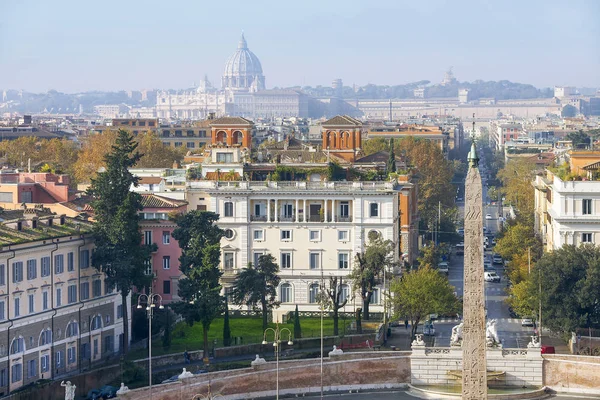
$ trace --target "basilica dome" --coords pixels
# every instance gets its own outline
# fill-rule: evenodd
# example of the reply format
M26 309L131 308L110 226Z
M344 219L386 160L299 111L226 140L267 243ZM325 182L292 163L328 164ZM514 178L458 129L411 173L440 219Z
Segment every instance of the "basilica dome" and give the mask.
M246 40L242 34L237 50L228 60L225 66L225 71L223 75L222 82L223 88L238 91L256 91L265 89L265 79L263 73L261 64L258 58L253 52L248 49Z

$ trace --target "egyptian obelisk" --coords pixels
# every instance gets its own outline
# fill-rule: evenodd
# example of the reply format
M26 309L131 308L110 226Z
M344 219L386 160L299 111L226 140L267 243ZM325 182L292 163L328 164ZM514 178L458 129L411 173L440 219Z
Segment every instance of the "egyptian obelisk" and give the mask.
M479 160L476 150L474 137L471 150L468 156L469 168L466 179L465 188L465 208L464 229L465 235L463 313L463 332L462 353L463 357L462 386L462 399L471 400L487 400L485 312L483 250L484 241L483 236L483 221L482 184L478 164Z

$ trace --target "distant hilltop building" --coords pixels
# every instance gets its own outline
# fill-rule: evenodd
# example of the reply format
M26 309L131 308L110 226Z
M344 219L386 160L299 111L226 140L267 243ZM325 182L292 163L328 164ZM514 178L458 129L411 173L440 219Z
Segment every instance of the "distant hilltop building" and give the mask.
M156 112L157 118L194 120L207 118L212 114L219 116L232 115L255 119L262 118L289 117L289 116L308 117L308 96L298 90L266 90L265 83L265 78L260 60L248 47L246 40L243 33L236 50L229 58L225 65L221 90L213 87L206 77L197 87L177 92L161 91L157 94Z
M456 78L454 76L453 71L453 67L450 67L446 72L444 78L441 83L442 86L445 86L453 84L457 82Z
M572 96L576 94L576 91L574 87L564 86L555 86L554 89L554 97L558 98L562 98Z

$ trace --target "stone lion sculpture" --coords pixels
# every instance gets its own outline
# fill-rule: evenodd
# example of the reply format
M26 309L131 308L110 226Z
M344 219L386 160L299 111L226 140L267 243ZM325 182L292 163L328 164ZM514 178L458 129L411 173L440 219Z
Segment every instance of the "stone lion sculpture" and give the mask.
M334 345L333 348L333 350L328 353L330 357L331 356L334 355L338 355L343 354L343 350L336 347L338 346Z
M417 334L415 335L415 339L412 343L412 346L425 346L425 342L423 339L424 335L422 334Z
M497 329L496 325L497 321L496 319L492 319L487 322L486 329L486 338L487 346L490 347L494 347L499 345L500 341L498 336Z
M538 336L534 335L532 336L531 337L531 341L528 343L527 347L530 348L540 348L541 346Z
M264 364L266 364L266 360L263 358L262 358L257 354L256 353L256 358L251 363L252 366Z
M462 339L463 327L463 323L461 322L460 324L453 327L450 341L451 345L456 346L457 346L461 345Z
M187 368L183 368L183 369L182 373L177 377L180 379L182 379L192 377L194 376L193 373L190 372L185 369Z

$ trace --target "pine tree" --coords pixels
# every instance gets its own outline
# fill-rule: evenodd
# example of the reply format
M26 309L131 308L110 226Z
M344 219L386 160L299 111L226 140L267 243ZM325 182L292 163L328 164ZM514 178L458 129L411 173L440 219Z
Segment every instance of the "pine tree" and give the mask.
M91 206L94 211L96 222L93 229L95 247L92 258L92 266L105 273L108 285L115 287L121 294L123 307L123 353L127 353L129 341L128 319L129 309L127 298L133 287L142 287L149 284L149 278L145 273L145 262L149 260L154 246L141 245L138 211L142 211L141 194L130 191L132 185L137 185L138 179L131 174L128 169L134 166L142 155L136 151L137 145L127 131L119 130L116 141L111 150L105 157L106 168L93 179L87 193L92 197Z
M299 339L302 337L301 328L299 317L298 305L296 305L294 317L294 337L295 339Z
M203 358L208 359L208 331L213 320L223 312L224 300L220 293L221 289L220 278L222 274L219 268L221 248L220 243L223 232L216 224L219 215L212 212L192 211L174 218L178 226L173 232L172 237L177 240L182 252L180 259L180 269L184 276L179 282L179 288L178 293L182 301L172 304L172 308L183 317L190 327L196 322L202 323L204 341Z
M387 172L388 174L397 172L396 171L396 164L394 148L394 140L392 137L390 140L389 157L387 163Z
M227 347L231 345L231 334L229 318L229 313L227 299L225 299L225 313L224 317L223 336L223 344L226 348Z

